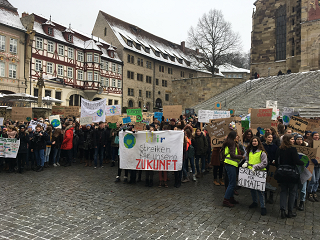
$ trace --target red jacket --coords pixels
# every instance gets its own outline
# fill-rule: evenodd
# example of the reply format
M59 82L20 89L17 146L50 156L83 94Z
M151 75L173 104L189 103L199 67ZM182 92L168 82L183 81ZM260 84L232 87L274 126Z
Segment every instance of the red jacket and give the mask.
M69 150L73 148L73 129L72 125L70 125L66 127L66 131L65 132L63 141L61 147L62 150Z

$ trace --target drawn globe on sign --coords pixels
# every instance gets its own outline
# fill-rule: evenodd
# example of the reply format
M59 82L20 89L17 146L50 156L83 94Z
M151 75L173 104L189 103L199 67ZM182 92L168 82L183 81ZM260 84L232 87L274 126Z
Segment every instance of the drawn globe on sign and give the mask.
M285 123L289 123L290 122L290 118L286 115L284 115L283 118L283 122Z
M128 149L130 149L134 147L136 143L136 137L135 139L134 135L130 134L126 134L124 138L124 146Z
M112 114L116 114L117 112L117 107L113 106L110 108L110 113Z
M54 127L58 127L60 124L60 120L56 119L54 119L51 121L51 125Z
M31 121L31 117L27 117L26 119L27 121Z
M97 111L97 114L100 118L103 114L103 111L104 110L100 109Z
M298 153L299 157L300 160L304 162L304 166L307 168L309 165L309 157L306 155L302 153Z

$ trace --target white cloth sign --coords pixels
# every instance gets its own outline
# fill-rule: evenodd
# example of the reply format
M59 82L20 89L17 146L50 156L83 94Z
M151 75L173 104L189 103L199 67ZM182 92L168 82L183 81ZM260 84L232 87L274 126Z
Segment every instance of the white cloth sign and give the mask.
M267 172L265 171L257 171L253 172L253 171L247 168L243 168L241 167L239 168L239 172L238 185L240 186L261 191L265 191L266 184Z
M122 115L121 114L121 106L119 105L109 105L107 106L106 107L106 116Z
M207 110L199 110L198 113L198 121L204 123L210 123L208 122L212 119L229 118L230 118L230 111L225 111L213 110L215 111Z
M49 121L51 125L55 128L61 128L60 116L58 115L53 115L49 116Z
M3 124L4 118L2 117L0 117L0 126L4 125Z
M119 131L120 169L150 170L161 171L179 171L182 169L183 155L183 151L184 131L173 131L160 131L159 132L141 131L135 133L128 131Z
M20 140L19 140L12 138L0 138L0 157L9 158L16 158L17 156L20 144Z
M44 129L45 130L47 126L47 124L44 124L44 123L33 120L31 120L29 126L31 126L33 131L35 131L37 125L41 125Z
M92 124L92 117L90 116L88 117L81 117L80 120L80 125L83 125Z
M276 120L277 118L277 101L267 100L266 103L266 108L272 108L272 119L270 120Z
M90 101L83 98L81 100L81 118L84 117L92 117L92 122L101 122L99 121L105 122L106 110L106 99L103 99L95 101Z

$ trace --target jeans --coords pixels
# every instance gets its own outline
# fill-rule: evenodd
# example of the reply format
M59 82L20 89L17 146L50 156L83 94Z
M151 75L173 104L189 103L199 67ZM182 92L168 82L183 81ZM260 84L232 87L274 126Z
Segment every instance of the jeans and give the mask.
M280 209L282 210L286 210L287 208L287 202L288 204L288 211L291 212L293 211L294 203L296 198L297 186L299 184L285 183L281 183L280 202Z
M17 156L17 166L19 171L22 171L24 167L24 164L26 159L27 153L18 153Z
M234 193L234 189L236 185L237 169L236 167L228 164L225 164L225 169L228 176L229 182L228 186L225 193L225 199L229 199L228 200L232 197L233 197Z
M44 154L44 149L34 149L34 152L37 163L37 166L42 167L44 166L45 157Z
M61 149L59 148L60 149L56 148L51 149L53 150L53 163L55 164L59 162L60 158Z
M66 165L71 165L72 161L73 150L72 149L68 150L64 150L63 148L62 153L63 155L66 159Z
M51 147L46 147L45 156L45 162L49 162L49 158L51 150Z
M98 154L99 154L99 158L100 166L102 166L104 153L105 148L103 146L99 146L98 144L97 148L95 148L94 162L94 166L97 167Z
M32 168L35 167L36 163L34 152L33 151L32 153L30 148L28 149L27 160L28 158L27 163L27 165Z
M199 164L199 158L201 158L202 167L201 168L201 172L205 172L205 165L206 159L205 155L200 155L202 156L197 155L196 157L195 155L195 159L196 165L197 173L200 173Z
M299 194L300 192L300 201L304 202L306 198L306 191L307 185L307 181L303 184L299 183L298 186L298 190L296 195L296 199L298 199L299 198Z
M119 147L112 147L112 161L115 161L116 159L116 157L118 154Z
M261 191L252 189L250 189L253 202L256 203L258 203L257 198L257 193L259 196L260 202L260 206L261 208L265 208L265 193Z
M320 167L315 167L312 175L311 181L310 181L307 189L308 191L308 193L313 193L317 191L319 185L320 171Z

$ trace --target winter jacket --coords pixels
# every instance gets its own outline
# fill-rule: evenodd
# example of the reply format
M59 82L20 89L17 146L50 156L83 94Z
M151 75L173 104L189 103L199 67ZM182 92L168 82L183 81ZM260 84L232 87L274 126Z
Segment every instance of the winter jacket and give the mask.
M52 138L52 142L54 142L56 143L52 145L53 148L60 149L63 141L63 136L61 133L60 135L56 137L53 135Z
M275 144L274 143L268 144L265 142L263 142L263 146L265 149L267 153L268 157L268 161L269 165L272 165L272 161L275 160L276 160L276 153L278 149L278 146Z
M111 142L111 146L114 147L119 147L119 144L114 143L116 136L119 136L119 133L120 129L118 128L116 129L112 129L110 133ZM112 133L114 133L114 136L112 136Z
M20 140L20 144L19 148L18 153L28 153L28 144L30 143L28 134L25 132L19 132L18 136L17 134L17 139Z
M88 150L93 148L93 133L94 131L91 127L89 130L85 129L83 131L83 141L84 141L82 146L80 147L83 148L84 150Z
M192 144L195 149L195 156L203 156L207 154L208 143L207 140L203 134L202 132L200 136L196 135L195 136L192 141Z
M94 130L93 137L93 145L94 147L101 146L105 146L107 142L107 138L105 129L104 128L102 129L99 127L98 129Z
M69 150L73 148L73 130L74 130L72 126L73 125L70 125L66 127L66 129L63 141L61 147L62 150Z
M267 154L263 151L262 152L260 158L261 162L258 164L254 164L256 165L252 166L255 170L258 170L266 168L268 164ZM250 162L249 161L249 157L250 153L247 153L246 158L246 163ZM257 149L254 153L260 152L262 150ZM252 151L253 150L249 151L252 152Z
M50 140L48 134L42 131L38 132L34 132L33 137L31 144L31 149L35 149L38 150L42 149L46 149L47 142L51 142L48 140ZM39 135L42 134L42 136Z
M304 164L304 162L300 160L297 150L295 147L291 147L284 150L279 148L276 153L275 165L278 167L280 165L288 165L294 166L296 165L303 166ZM278 158L280 158L280 164L279 163Z

